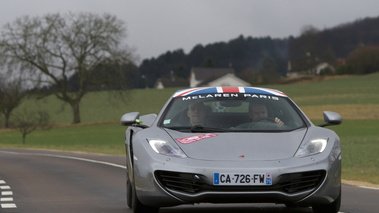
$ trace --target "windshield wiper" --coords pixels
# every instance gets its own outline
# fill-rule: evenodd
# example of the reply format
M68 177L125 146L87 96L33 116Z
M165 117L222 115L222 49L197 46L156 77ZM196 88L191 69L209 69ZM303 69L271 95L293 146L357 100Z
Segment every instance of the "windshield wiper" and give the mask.
M206 127L204 127L200 125L196 125L191 128L191 132L224 132L228 130L218 128Z
M183 130L187 130L187 131L191 130L191 127L189 126L172 126L168 127L164 127L166 128L174 130L179 130L177 131Z
M188 132L186 131L195 132L225 132L229 130L224 129L208 127L204 127L200 125L196 125L194 126L177 126L165 127L165 128L179 131L183 131Z

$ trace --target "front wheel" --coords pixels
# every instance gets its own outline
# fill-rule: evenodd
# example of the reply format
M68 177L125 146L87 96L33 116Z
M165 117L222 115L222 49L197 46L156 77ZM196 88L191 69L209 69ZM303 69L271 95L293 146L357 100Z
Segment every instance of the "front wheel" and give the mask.
M132 205L133 213L157 213L159 212L159 208L156 208L143 205L138 199L136 193L135 187L132 187Z
M338 197L333 203L326 205L322 205L312 206L313 212L316 213L335 213L339 212L341 203L341 190L340 188L340 193Z

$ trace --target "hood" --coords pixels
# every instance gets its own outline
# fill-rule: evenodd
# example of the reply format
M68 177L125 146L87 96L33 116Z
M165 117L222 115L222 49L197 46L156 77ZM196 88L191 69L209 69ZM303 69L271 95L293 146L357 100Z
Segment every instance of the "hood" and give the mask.
M308 129L304 128L303 129L287 132L254 133L250 132L226 133L185 133L167 129L166 130L176 143L185 153L189 157L194 159L209 160L276 160L289 158L294 156L300 145Z

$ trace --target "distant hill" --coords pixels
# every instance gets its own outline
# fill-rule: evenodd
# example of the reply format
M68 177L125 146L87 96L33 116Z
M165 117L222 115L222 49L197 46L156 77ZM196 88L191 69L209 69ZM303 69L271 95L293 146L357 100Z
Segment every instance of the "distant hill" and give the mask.
M140 77L137 81L136 85L141 88L146 86L153 87L157 79L168 77L172 73L179 77L188 78L191 67L211 67L224 68L231 67L236 71L236 75L250 81L254 80L253 75L261 75L263 79L268 79L273 78L277 79L281 76L286 76L288 61L294 61L297 69L303 69L321 62L327 62L331 64L336 64L338 58L344 58L357 47L360 45L379 45L379 17L371 18L360 19L350 23L345 23L329 29L320 30L310 26L304 30L300 36L278 39L279 38L263 37L257 38L240 36L227 42L218 42L206 45L198 44L187 54L181 49L164 53L156 58L146 59L140 65L138 71Z
M338 58L345 58L354 50L359 46L379 45L379 17L371 18L360 19L350 23L342 24L332 28L323 30L321 31L310 26L298 37L291 40L290 45L289 55L288 57L290 61L297 62L297 69L304 69L305 66L309 66L309 64L313 64L321 62L327 62L331 64L335 64Z

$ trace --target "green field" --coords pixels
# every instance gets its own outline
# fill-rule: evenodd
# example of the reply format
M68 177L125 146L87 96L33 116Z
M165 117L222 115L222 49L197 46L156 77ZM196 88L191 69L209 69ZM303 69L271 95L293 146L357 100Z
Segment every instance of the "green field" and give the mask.
M124 154L124 128L118 124L122 114L133 111L138 111L142 114L153 113L158 113L171 94L179 88L162 90L148 89L137 89L122 93L112 92L102 92L90 93L85 96L81 104L81 111L82 125L69 125L72 119L70 106L60 102L53 96L37 101L33 98L24 101L17 111L30 110L45 110L50 114L51 120L55 125L51 130L37 130L26 137L26 145L22 145L21 134L14 130L0 130L0 148L21 148L48 149L118 155ZM379 74L372 74L363 76L355 76L323 81L285 85L265 85L264 87L278 89L290 96L311 119L317 124L322 122L322 111L327 110L339 112L344 120L342 125L329 127L337 132L341 139L343 154L343 179L364 181L379 184L379 160L377 153L379 153L379 89Z

